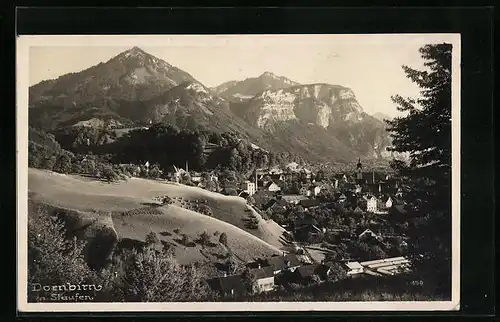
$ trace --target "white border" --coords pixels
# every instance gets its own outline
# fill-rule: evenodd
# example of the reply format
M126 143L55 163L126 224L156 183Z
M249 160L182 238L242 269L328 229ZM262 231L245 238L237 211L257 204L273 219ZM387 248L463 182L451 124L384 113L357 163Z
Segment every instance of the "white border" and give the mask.
M247 303L227 302L179 303L27 303L27 228L28 144L28 98L29 76L29 50L32 46L167 46L174 37L177 44L184 39L192 43L195 37L198 44L203 44L202 39L210 38L210 45L216 43L223 44L229 40L242 41L250 46L253 41L287 42L293 36L293 41L331 41L330 35L218 35L162 36L152 35L130 36L77 35L65 36L56 35L44 36L18 36L16 65L17 81L16 113L17 145L16 149L17 161L17 267L18 291L17 302L19 312L96 312L181 311L297 311L447 311L459 309L460 281L460 90L460 65L461 43L460 34L412 34L416 38L424 37L434 41L453 43L452 62L452 231L452 301L416 302L251 302ZM375 38L371 35L334 35L336 40L341 39L368 42ZM387 34L383 36L398 38L410 34Z

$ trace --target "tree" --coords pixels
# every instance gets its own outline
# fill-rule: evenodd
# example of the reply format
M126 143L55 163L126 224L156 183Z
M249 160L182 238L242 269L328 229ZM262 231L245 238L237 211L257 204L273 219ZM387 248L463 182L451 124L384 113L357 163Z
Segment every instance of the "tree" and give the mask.
M330 268L330 274L329 274L327 279L331 282L336 282L343 279L347 277L347 272L343 265L339 262L335 262Z
M86 243L75 238L71 239L66 238L67 233L64 223L56 217L50 215L47 211L40 207L36 207L29 213L28 220L28 284L29 282L28 296L30 300L37 301L36 295L47 296L51 294L39 294L44 292L35 292L29 291L36 289L37 285L60 285L68 283L77 285L77 284L95 281L96 275L91 271L84 258L84 251Z
M227 234L226 233L222 233L219 238L219 242L225 246L229 245L228 244Z
M190 239L189 238L186 234L182 234L181 239L181 243L186 246L187 245L190 243Z
M152 178L159 178L161 174L161 171L158 164L154 164L150 169L148 173L149 177Z
M181 301L185 302L205 300L210 294L201 274L194 265L186 266L180 265L175 259L172 254L156 251L155 249L146 247L138 251L135 249L125 252L123 257L124 267L124 276L118 286L122 292L124 301L129 302L170 302Z
M54 155L46 155L42 157L41 160L40 164L41 168L49 170L53 170L54 166L56 162L56 156Z
M115 171L113 170L111 166L105 166L102 171L102 175L108 182L112 182L118 180L119 178Z
M404 189L403 197L406 201L408 216L413 218L409 228L410 246L410 255L415 270L425 278L432 280L431 284L437 285L437 292L443 292L449 295L451 291L451 71L452 44L435 44L422 47L420 52L427 70L421 71L406 66L402 67L408 78L421 88L421 97L417 99L413 98L404 98L398 95L392 97L399 111L407 112L406 116L398 117L391 121L386 121L392 140L392 151L409 154L409 162L394 160L391 165L396 174L410 189Z
M208 245L210 243L210 239L211 239L209 234L205 231L199 235L199 241L201 245Z
M162 204L164 205L168 205L173 204L173 200L172 198L168 196L164 196L162 199Z
M255 276L249 268L246 268L243 272L241 276L244 284L245 288L249 294L254 294L256 290L256 278Z
M146 236L145 241L146 245L148 246L152 246L156 245L160 243L160 241L157 234L154 232L152 231Z
M64 153L62 153L56 160L55 164L54 165L54 171L61 173L65 173L66 174L71 172L72 168L72 163L71 158L68 154Z

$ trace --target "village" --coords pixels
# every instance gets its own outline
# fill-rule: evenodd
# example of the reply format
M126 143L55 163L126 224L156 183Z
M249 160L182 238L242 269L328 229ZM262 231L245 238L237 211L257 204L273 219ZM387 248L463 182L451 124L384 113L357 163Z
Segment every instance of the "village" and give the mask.
M283 228L283 254L246 263L243 269L229 267L223 271L221 276L209 280L209 285L224 296L240 296L246 293L245 275L251 274L254 292L267 292L277 289L278 285L321 283L332 278L352 278L363 275L380 276L390 276L409 270L409 261L404 255L408 244L404 226L405 214L401 183L387 174L376 171L365 171L360 159L351 173L339 173L329 177L319 172L315 173L293 162L283 167L256 170L239 181L222 181L214 171L205 173L190 172L187 163L185 169L174 167L174 172L166 174L167 180L194 185L201 188L214 190L223 194L237 196L245 199L248 207L256 212L263 220L273 220Z

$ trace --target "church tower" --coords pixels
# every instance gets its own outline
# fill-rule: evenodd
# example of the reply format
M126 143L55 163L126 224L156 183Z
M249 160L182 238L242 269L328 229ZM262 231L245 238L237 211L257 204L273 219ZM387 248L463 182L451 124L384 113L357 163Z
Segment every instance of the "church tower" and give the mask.
M356 178L359 182L360 181L363 179L362 172L362 165L360 161L360 158L358 158L358 162L356 168Z

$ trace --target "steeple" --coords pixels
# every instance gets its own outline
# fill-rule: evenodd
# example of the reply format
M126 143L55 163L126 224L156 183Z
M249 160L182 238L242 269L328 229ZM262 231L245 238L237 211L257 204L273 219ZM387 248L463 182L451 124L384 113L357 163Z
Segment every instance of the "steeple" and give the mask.
M356 180L358 180L358 182L362 180L363 179L362 174L362 165L360 161L360 158L358 158L358 161L356 171Z

